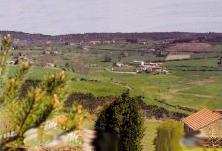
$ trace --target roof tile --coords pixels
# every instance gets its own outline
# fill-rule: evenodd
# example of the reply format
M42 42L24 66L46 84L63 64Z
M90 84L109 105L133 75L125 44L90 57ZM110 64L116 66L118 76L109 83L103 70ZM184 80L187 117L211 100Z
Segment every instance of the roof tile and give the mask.
M217 120L221 119L222 117L222 115L218 112L214 112L206 108L203 109L183 119L182 122L189 126L191 128L195 131L207 126Z

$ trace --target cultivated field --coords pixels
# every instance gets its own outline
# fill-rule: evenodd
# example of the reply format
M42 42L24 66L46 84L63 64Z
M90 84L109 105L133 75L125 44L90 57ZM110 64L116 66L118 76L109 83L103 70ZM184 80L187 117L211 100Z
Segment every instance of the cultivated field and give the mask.
M213 48L210 44L204 43L180 43L178 44L177 44L174 46L169 47L167 50L171 52L197 52L201 53L199 52L214 51L212 50Z

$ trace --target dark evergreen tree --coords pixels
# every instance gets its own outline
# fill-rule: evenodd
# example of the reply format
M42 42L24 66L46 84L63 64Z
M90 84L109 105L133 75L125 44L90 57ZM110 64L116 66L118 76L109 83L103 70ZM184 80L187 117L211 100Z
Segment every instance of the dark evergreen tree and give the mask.
M128 91L124 93L118 98L109 106L104 109L101 113L96 123L95 127L96 133L97 131L97 136L93 143L96 151L141 151L142 149L141 140L144 134L143 121L142 115L141 115L139 102L141 101L141 97L130 97L129 95L129 91Z

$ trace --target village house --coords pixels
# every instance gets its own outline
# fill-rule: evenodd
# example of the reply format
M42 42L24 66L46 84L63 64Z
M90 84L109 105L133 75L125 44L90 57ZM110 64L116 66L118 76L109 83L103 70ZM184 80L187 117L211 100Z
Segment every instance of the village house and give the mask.
M156 63L148 62L150 63L146 63L142 66L141 66L140 70L148 73L159 74L168 74L169 73L168 70L167 70L160 65L163 63Z
M112 44L112 41L108 40L106 40L101 42L104 44Z
M138 43L142 45L146 45L148 42L143 40L139 40L139 42Z
M45 50L41 53L44 54L50 54L50 52L51 51Z
M48 54L55 55L59 54L59 52L55 50L55 51L44 50L42 53L43 54L50 55Z
M137 68L136 71L138 73L144 72L148 73L157 74L168 74L169 72L169 71L160 65L163 63L144 62L146 61L134 61L129 63L131 66L135 66Z
M45 67L48 68L52 68L56 67L56 65L52 63L46 63Z
M141 52L146 53L153 53L157 50L154 48L143 48L141 51Z
M184 129L187 136L187 137L191 138L192 137L196 144L205 147L222 147L222 110L220 110L212 111L206 108L203 109L189 116L181 120L184 124Z
M121 62L114 62L113 65L115 67L121 67L125 65Z
M70 42L69 45L72 46L77 46L81 44L78 43Z
M143 61L138 61L134 60L134 61L130 63L130 65L137 66L144 66L145 62Z
M89 44L91 45L95 45L103 43L102 42L98 40L96 41L90 41Z
M89 51L91 47L87 45L83 45L79 47L84 50Z

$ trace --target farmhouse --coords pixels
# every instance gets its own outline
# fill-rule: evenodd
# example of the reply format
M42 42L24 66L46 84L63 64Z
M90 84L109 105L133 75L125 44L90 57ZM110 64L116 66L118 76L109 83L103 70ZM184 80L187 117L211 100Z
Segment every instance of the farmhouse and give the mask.
M146 73L159 74L167 74L169 73L165 68L160 65L163 63L156 63L148 62L150 63L144 62L142 66L141 64L136 66L140 68L137 68L137 73L146 72ZM135 64L134 65L135 67Z
M137 66L144 66L145 62L144 61L140 61L134 60L134 61L130 63L130 65Z
M98 40L96 41L97 40L93 41L88 42L90 43L88 44L93 45L101 44L102 42Z
M221 147L222 145L222 114L221 110L212 111L206 108L203 109L183 119L182 121L184 124L184 128L187 135L188 136L193 136L195 139L195 143L196 143L201 146L208 147L212 146L217 147Z
M154 48L145 48L141 50L143 53L153 53L157 50Z
M46 63L45 67L47 68L51 68L56 67L56 65L52 63Z
M120 62L115 62L114 61L113 66L118 67L122 67L124 64Z

